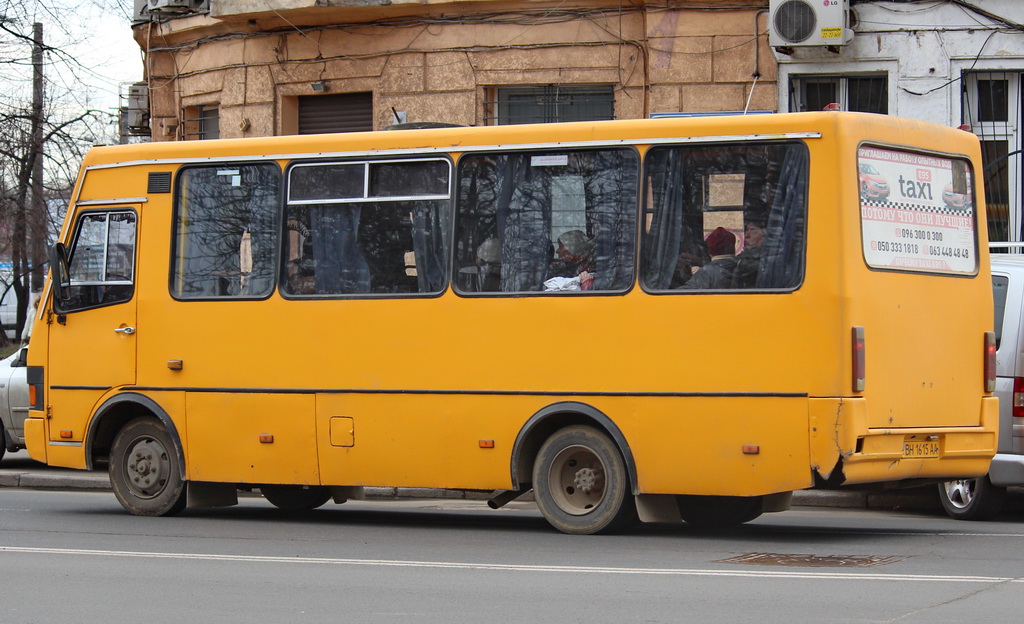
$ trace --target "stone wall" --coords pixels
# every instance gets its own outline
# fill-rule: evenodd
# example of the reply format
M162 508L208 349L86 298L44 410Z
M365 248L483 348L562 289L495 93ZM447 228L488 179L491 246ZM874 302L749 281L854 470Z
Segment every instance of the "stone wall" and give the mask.
M373 92L375 127L393 123L393 110L406 112L408 121L443 121L465 125L487 124L485 105L491 87L554 85L613 85L616 119L643 118L653 113L755 110L775 110L776 62L766 41L767 2L744 3L746 8L709 10L707 2L650 7L582 2L571 6L563 4L478 2L403 4L397 16L394 7L325 8L314 12L297 0L297 8L282 8L275 14L240 12L245 3L212 8L212 14L136 26L136 38L146 50L154 140L176 140L182 107L219 104L221 137L254 136L293 133L295 96L312 95L311 82L324 82L329 93Z

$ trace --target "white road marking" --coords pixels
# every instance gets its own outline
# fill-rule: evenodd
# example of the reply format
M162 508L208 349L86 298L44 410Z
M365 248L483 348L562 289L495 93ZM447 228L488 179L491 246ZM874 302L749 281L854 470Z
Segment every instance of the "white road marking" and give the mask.
M460 562L366 559L256 556L246 555L227 555L203 553L177 553L0 546L0 552L49 555L93 556L152 559L167 559L301 565L369 566L382 567L451 569L547 573L635 575L752 578L831 580L978 583L987 584L1024 583L1024 577L963 576L951 575L856 573L826 572L707 569L642 568L586 566L564 566Z

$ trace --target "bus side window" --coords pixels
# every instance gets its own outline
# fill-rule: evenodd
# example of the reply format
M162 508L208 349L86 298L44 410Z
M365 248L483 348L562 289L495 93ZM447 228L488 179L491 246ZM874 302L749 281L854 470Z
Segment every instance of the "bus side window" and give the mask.
M136 216L133 212L120 210L115 212L92 212L84 214L78 222L73 245L69 251L69 270L71 282L68 301L61 305L62 311L69 312L125 302L132 299L134 292L134 265L136 241Z
M178 176L175 209L171 290L174 297L184 299L233 298L264 298L273 291L277 244L277 218L280 198L280 168L274 163L246 164L198 166L183 168Z
M641 284L647 289L689 293L698 290L784 290L798 287L803 278L808 153L802 143L767 142L762 144L665 146L650 149L645 164L645 182L648 194L641 251Z
M411 160L400 161L362 161L327 163L298 163L289 170L286 213L285 270L281 290L287 295L391 295L437 293L444 289L446 283L450 164L443 159Z
M623 291L633 283L639 157L633 149L604 148L550 152L519 152L465 155L459 162L459 210L456 225L456 290L468 293L487 291L514 292ZM489 280L476 279L485 263L495 272ZM492 249L490 261L482 262L481 249Z

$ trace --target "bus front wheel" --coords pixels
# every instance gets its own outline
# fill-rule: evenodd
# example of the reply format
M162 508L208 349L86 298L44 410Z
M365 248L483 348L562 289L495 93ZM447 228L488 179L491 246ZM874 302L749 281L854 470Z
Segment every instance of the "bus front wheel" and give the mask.
M306 487L294 485L265 485L260 487L261 492L266 500L279 509L294 511L310 510L320 507L331 499L331 494L328 488L320 486L312 486Z
M533 469L533 481L536 503L549 523L562 532L572 534L593 534L613 531L622 528L635 520L637 512L629 487L629 481L624 461L617 447L606 435L589 426L572 426L557 431L546 440L539 450Z
M111 484L116 497L123 507L135 515L150 516L167 516L179 513L186 505L186 488L174 443L166 428L160 421L150 418L138 418L130 422L117 433L112 446L109 467Z

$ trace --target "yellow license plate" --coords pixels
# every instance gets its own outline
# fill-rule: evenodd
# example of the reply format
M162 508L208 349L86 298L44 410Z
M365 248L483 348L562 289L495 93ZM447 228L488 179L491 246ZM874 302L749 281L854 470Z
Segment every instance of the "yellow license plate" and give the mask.
M939 458L941 451L941 447L939 439L918 439L908 438L903 441L902 458Z

